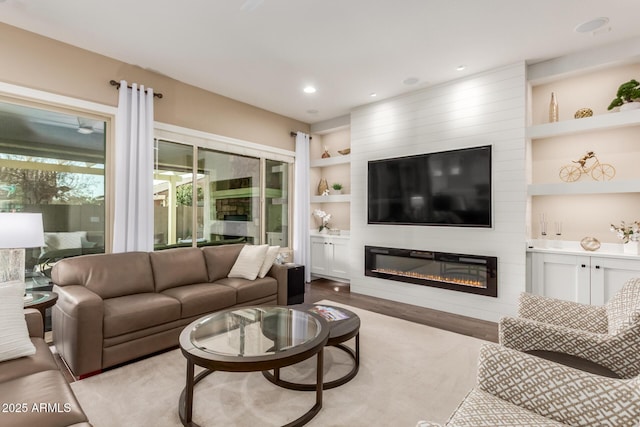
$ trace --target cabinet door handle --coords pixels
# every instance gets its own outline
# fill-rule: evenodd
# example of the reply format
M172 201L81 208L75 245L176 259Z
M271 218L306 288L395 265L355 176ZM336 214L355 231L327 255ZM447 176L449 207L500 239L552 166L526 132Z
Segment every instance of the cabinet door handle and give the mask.
M581 264L581 267L584 268L587 266L585 264Z
M598 265L595 266L596 269L600 269L600 266Z

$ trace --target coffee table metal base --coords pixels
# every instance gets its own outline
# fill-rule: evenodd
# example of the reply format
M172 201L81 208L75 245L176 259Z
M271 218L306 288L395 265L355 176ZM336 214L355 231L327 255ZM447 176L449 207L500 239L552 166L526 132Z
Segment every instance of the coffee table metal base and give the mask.
M181 393L179 401L179 416L182 423L185 427L201 427L196 423L192 419L193 411L193 394L195 385L203 379L215 371L208 368L194 377L194 362L188 358L187 363L186 385ZM316 385L309 384L311 390L316 390L316 401L310 410L298 418L284 425L283 427L298 427L306 424L315 417L322 407L323 391L323 356L324 352L322 348L316 355L317 362L316 371Z
M360 362L359 358L360 354L359 347L359 332L355 336L355 350L352 349L343 344L339 344L327 345L329 346L337 348L343 351L349 355L355 364L348 373L337 379L329 381L323 383L323 389L326 390L338 387L348 382L355 377L359 370L359 366ZM263 371L263 376L273 383L281 387L298 391L312 391L316 389L316 384L304 384L291 382L280 378L280 369L278 368L273 370L273 374L271 371Z

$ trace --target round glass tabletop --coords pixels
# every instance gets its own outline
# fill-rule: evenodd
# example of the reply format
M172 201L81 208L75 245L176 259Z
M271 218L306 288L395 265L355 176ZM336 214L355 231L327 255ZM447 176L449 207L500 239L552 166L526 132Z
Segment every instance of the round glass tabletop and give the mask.
M206 353L224 356L249 357L274 355L302 345L314 340L320 335L322 328L321 321L313 315L309 313L285 307L254 307L250 308L237 309L214 313L205 317L196 323L189 333L190 344Z

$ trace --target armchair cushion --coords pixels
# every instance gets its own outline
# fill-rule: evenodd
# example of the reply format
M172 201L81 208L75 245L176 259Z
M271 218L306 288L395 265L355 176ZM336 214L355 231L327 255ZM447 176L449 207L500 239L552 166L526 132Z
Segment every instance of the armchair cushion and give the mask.
M640 420L640 378L636 377L628 380L608 378L588 373L494 344L486 344L481 347L478 370L478 388L503 400L557 422L574 426L594 426L629 427L636 426Z
M640 335L640 279L633 279L628 281L606 306L593 306L524 293L519 297L519 318L504 317L499 322L499 342L507 347L524 352L536 350L568 354L593 362L613 372L621 378L629 378L640 375Z
M575 369L492 343L482 345L479 353L477 384L459 405L444 426L451 427L489 427L512 426L550 427L567 425L575 427L636 427L640 421L640 377L624 380L603 377ZM416 427L438 427L435 423L420 421Z

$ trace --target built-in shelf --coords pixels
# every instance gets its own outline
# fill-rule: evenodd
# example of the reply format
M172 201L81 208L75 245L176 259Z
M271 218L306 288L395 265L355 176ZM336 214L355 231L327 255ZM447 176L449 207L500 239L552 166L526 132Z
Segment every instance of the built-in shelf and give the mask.
M629 193L636 193L640 192L640 180L629 180L627 181L605 181L607 182L592 181L565 183L532 184L528 186L528 195L532 196L551 195L589 194Z
M526 133L527 138L532 139L536 139L575 134L586 132L632 126L640 126L640 110L630 110L632 111L615 112L589 117L578 119L535 125L527 128Z
M337 156L313 160L309 163L311 167L325 167L337 165L342 164L346 164L350 163L350 155L341 155Z
M351 198L351 194L343 194L339 195L335 195L317 196L311 196L311 203L325 203L346 202L350 202Z

